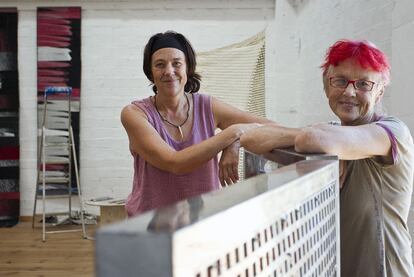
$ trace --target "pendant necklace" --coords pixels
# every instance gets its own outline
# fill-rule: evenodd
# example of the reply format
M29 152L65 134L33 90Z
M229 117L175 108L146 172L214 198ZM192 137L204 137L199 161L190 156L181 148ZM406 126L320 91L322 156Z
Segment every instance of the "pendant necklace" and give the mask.
M188 97L185 92L184 95L185 95L187 102L187 114L185 119L182 124L177 125L171 122L167 119L162 116L158 109L156 101L156 97L157 95L154 96L154 105L156 109L157 112L163 121L164 121L172 126L177 128L181 136L181 140L185 139L181 128L187 121L189 117L190 105Z

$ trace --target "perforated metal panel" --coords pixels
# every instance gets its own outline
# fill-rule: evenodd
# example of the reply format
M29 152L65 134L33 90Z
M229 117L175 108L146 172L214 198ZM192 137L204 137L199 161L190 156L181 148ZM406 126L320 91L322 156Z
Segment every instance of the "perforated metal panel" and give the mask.
M97 276L181 276L198 277L227 276L253 277L257 276L338 276L340 271L339 260L339 225L338 160L313 160L298 162L245 180L237 185L199 197L195 206L191 204L192 200L172 206L168 210L170 220L188 214L189 223L171 230L171 224L167 223L168 228L148 231L150 224L161 211L150 212L124 223L109 227L98 232L97 241Z
M268 226L263 226L262 230L233 249L199 272L195 274L196 277L209 276L291 276L337 276L337 247L336 204L335 185L334 181L323 190L309 197L299 204L298 208L288 211Z

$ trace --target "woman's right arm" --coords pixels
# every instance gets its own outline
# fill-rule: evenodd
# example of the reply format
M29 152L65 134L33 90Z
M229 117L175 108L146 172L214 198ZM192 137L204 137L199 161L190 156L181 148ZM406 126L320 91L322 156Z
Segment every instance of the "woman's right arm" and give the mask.
M276 148L283 148L295 145L295 140L298 135L302 132L301 129L295 128L290 128L279 125L273 124L269 124L248 132L241 137L240 141L241 145L251 152L259 154L263 154L271 151Z
M258 124L235 124L227 128L218 134L202 142L186 148L180 151L176 151L163 140L158 133L148 121L144 112L134 105L130 104L123 109L121 113L121 121L128 135L131 149L152 165L160 169L177 174L184 174L192 171L211 159L219 152L235 141L239 139L242 134L249 129L259 126Z

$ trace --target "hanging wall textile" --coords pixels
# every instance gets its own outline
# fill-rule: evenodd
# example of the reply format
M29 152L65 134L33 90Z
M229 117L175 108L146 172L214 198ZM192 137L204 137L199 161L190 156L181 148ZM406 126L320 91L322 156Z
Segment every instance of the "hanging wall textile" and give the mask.
M220 48L198 53L197 58L198 59L197 68L202 77L200 92L209 94L240 109L254 114L260 116L266 116L265 105L265 32L263 31L243 41ZM244 151L240 151L239 170L239 175L240 179L244 179Z
M80 45L81 25L81 7L42 7L37 9L37 58L38 88L37 92L38 98L38 128L41 128L44 96L44 89L47 87L72 87L71 107L72 113L71 122L73 129L77 155L78 157L79 141L80 82L81 74ZM63 120L57 109L55 113L48 113L48 118L45 120L51 125L45 126L55 129L59 129L59 124L63 124ZM62 192L62 184L48 184L46 188L46 193L56 195ZM52 174L58 174L60 169L62 174L67 170L66 165L54 164L48 164L48 171L53 170ZM66 95L57 95L49 98L51 106L59 107L61 101L66 101ZM75 174L73 173L72 183L73 193L76 193L76 181ZM72 160L72 172L74 172L74 165ZM50 139L59 140L57 136Z
M19 119L19 95L18 84L17 61L17 10L12 8L0 9L0 227L9 227L15 225L19 219L20 196L19 189L19 129L18 125Z

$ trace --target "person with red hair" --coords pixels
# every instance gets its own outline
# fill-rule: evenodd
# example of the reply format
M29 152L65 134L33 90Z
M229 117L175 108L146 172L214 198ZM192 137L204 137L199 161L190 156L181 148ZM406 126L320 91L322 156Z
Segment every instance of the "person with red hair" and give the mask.
M407 126L396 117L385 115L380 108L385 89L390 81L390 68L386 55L369 41L338 40L328 50L322 67L324 89L330 108L339 119L339 123L319 124L303 128L291 128L273 125L266 125L247 132L241 136L241 145L254 153L264 153L276 148L294 146L296 151L308 153L324 153L337 155L340 160L340 178L341 270L341 276L363 277L376 276L414 276L411 249L411 240L407 225L408 214L410 210L414 168L414 150L413 139Z

